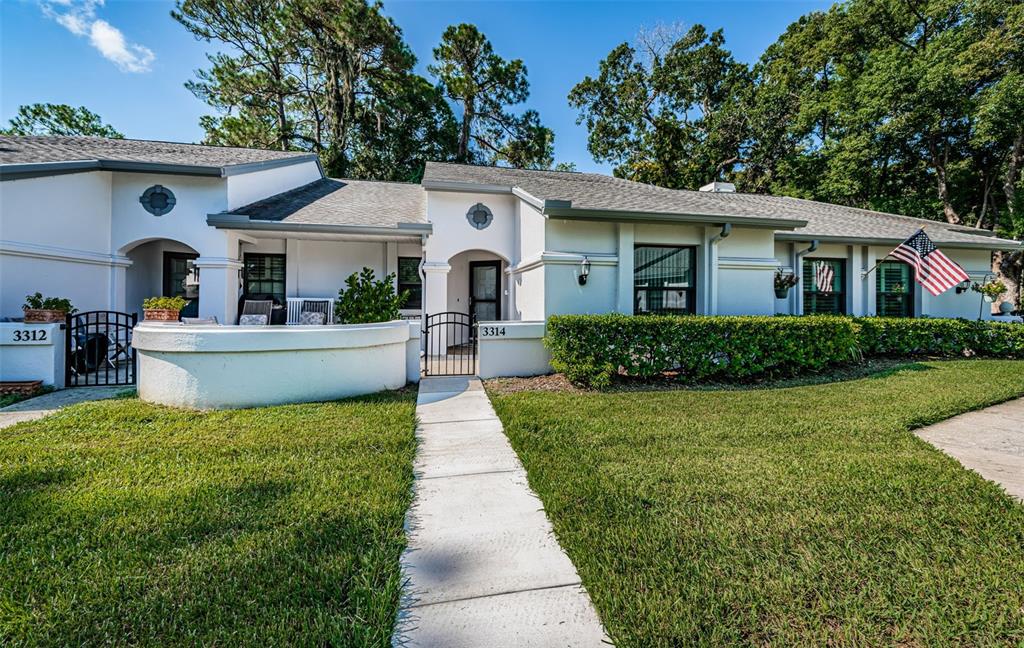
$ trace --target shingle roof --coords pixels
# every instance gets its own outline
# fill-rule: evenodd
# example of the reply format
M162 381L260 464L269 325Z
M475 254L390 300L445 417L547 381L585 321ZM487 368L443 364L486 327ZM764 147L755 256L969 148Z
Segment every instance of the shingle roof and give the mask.
M425 193L422 187L416 184L325 178L233 210L230 215L247 216L250 220L275 222L291 225L342 225L396 228L402 223L427 223L425 205Z
M302 161L315 157L308 153L200 145L157 141L92 137L48 136L0 136L0 165L39 165L93 161L129 164L167 165L194 168L199 167L220 168L263 163Z
M718 216L729 219L751 218L780 220L778 236L785 238L832 238L897 241L907 238L919 227L925 226L931 238L940 243L996 248L1017 246L1017 242L974 233L940 222L781 196L720 192L705 192L667 189L593 173L541 171L427 162L424 183L463 183L517 187L541 201L569 200L573 210L604 210L702 216ZM793 229L782 223L786 221L805 221L807 225Z

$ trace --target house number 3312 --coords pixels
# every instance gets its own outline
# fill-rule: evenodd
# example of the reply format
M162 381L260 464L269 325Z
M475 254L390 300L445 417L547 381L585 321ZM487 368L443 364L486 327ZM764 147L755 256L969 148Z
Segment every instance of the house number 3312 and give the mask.
M13 341L18 342L22 342L43 341L47 340L47 331L40 329L33 329L29 330L15 330L13 333Z
M502 337L506 335L506 331L505 327L501 326L484 326L480 328L481 336L486 337Z

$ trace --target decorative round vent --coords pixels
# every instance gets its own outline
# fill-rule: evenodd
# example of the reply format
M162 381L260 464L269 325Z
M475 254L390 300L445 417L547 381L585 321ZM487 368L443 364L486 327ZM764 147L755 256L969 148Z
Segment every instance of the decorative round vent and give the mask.
M493 220L493 215L490 209L482 203L477 203L470 208L466 215L469 223L478 230L482 230L489 226Z
M161 216L170 212L176 204L175 196L171 190L161 185L154 185L145 190L139 200L146 211L156 216Z

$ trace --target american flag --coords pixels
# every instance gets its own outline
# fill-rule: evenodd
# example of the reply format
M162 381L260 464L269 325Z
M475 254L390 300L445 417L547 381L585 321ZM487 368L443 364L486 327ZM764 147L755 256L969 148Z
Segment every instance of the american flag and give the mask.
M818 261L814 265L815 285L819 293L827 294L831 294L833 290L832 286L834 275L834 270L830 263Z
M957 264L951 260L936 247L922 228L893 250L890 255L907 263L914 268L916 281L923 286L932 294L937 296L960 283L969 280L969 275Z

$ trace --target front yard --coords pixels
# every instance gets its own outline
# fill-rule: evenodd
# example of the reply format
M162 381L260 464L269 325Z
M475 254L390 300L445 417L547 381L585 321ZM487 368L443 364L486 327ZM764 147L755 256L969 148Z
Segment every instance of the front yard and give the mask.
M0 431L0 645L291 645L388 646L400 592L399 556L404 544L403 519L411 498L414 406L412 394L387 394L338 402L206 413L163 408L128 399L77 405L44 420Z
M1017 645L1024 642L1024 506L914 436L909 429L1024 393L1024 361L978 361L913 363L858 380L780 389L598 393L492 392L492 400L566 551L574 561L612 639L620 646L725 645Z

